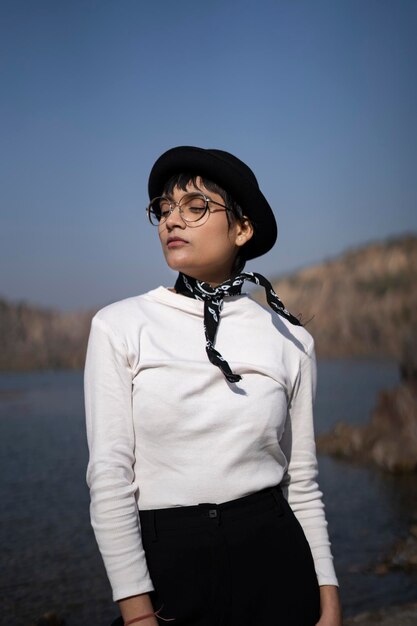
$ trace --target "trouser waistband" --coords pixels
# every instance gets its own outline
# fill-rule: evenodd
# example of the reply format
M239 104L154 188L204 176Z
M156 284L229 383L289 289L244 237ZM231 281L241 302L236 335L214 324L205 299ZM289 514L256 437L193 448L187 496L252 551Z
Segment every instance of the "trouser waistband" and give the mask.
M219 525L221 520L225 520L273 508L282 509L282 501L283 495L280 485L266 488L252 494L218 504L209 502L196 505L175 507L139 511L142 530L149 530L156 534L156 528L163 530L174 528L183 523L194 525L200 523L205 519L210 519Z

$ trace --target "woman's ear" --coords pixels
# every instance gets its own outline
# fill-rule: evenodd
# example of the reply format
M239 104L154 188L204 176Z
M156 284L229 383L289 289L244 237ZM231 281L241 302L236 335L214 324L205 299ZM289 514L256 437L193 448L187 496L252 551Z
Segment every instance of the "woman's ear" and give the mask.
M245 215L237 222L236 229L236 239L235 241L236 245L240 247L244 245L252 238L254 230L252 224L249 219Z

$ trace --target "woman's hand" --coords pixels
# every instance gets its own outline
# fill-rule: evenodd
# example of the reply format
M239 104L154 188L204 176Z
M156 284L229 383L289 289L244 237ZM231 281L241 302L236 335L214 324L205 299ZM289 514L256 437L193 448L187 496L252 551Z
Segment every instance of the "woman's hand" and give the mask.
M338 588L333 585L324 585L320 587L321 617L315 626L342 626L342 614Z

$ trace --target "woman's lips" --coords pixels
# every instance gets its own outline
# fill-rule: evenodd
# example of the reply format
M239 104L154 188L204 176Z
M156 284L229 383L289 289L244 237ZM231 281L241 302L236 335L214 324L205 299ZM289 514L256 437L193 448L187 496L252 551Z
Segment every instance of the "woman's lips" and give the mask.
M181 247L188 244L188 242L180 238L169 238L167 241L167 246L168 248Z

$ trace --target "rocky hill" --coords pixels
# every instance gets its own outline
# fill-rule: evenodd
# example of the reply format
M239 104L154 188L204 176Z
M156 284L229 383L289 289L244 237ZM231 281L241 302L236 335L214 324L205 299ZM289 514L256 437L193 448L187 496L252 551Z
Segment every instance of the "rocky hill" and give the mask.
M20 371L42 369L79 368L83 366L90 323L94 311L65 313L53 310L37 308L24 303L12 304L0 298L0 371Z
M303 322L315 338L318 356L339 357L385 356L398 358L405 335L417 326L417 235L407 235L402 237L374 243L347 252L334 259L308 267L275 280L274 287L290 311L297 315L301 313ZM79 368L83 366L90 321L95 311L63 313L58 311L42 309L23 303L14 304L0 298L0 370L25 370L51 368Z
M417 328L417 235L413 234L373 243L348 251L336 258L303 269L295 273L277 278L273 283L274 288L289 310L297 316L301 315L302 322L315 338L318 356L340 357L385 356L396 358L400 356L404 338Z

